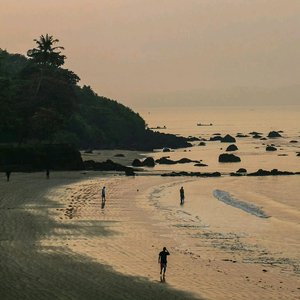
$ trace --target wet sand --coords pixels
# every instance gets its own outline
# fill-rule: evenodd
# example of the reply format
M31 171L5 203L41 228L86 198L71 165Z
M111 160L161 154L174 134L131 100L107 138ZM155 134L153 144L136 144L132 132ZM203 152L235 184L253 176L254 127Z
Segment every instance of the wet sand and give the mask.
M10 182L6 182L4 175L0 183L0 214L1 229L0 242L1 284L0 293L1 299L168 299L300 299L300 280L298 276L269 264L257 263L248 264L233 260L218 248L207 246L199 256L190 249L184 249L173 228L163 214L153 205L149 205L147 195L161 185L180 184L183 178L164 178L157 176L144 176L128 177L98 172L52 172L48 181L44 173L23 174L19 173L12 174ZM171 254L165 279L160 278L157 257L163 246L167 247ZM101 188L106 185L107 198L104 206L101 202Z

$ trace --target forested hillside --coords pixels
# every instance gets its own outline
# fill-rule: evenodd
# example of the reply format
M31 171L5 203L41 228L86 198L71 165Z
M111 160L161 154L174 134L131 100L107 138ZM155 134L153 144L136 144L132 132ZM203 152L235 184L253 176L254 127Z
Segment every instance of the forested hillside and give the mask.
M63 68L66 56L61 53L64 48L55 44L60 42L47 34L34 41L37 47L27 51L27 57L20 54L12 54L0 48L0 143L24 145L31 145L65 143L72 143L78 148L107 148L111 149L116 147L125 149L146 150L165 147L185 147L190 145L182 138L153 132L146 129L145 121L136 113L129 108L113 100L99 96L88 86L79 87L78 83L80 79L73 71Z

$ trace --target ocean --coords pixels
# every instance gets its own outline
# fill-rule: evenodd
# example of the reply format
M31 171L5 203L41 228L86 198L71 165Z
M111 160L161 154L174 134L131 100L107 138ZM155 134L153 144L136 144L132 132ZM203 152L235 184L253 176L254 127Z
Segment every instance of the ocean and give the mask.
M147 195L148 203L156 208L160 220L164 220L173 230L174 239L180 243L179 250L192 252L203 256L210 247L218 248L226 256L234 246L239 248L243 262L281 264L285 260L284 268L289 268L292 273L300 274L300 194L300 175L252 177L245 176L237 177L230 176L229 172L235 172L240 168L244 168L250 173L260 169L296 172L300 171L300 157L296 155L300 150L300 106L271 107L215 107L193 108L160 108L142 109L138 111L150 128L161 127L157 131L175 134L186 137L190 136L205 139L206 146L199 146L200 141L192 142L193 147L184 149L171 149L171 152L164 152L160 149L148 154L156 159L166 156L173 160L184 158L200 161L207 166L198 167L193 163L166 165L158 165L148 171L170 172L174 171L201 172L219 172L223 175L219 178L205 178L183 177L180 183L164 184L151 190ZM218 135L224 136L228 134L236 138L237 151L231 152L241 158L241 162L231 163L218 163L219 154L226 153L226 149L231 143L222 143L218 141L209 141L209 138ZM185 191L185 203L180 205L179 190L182 185ZM270 131L279 131L282 137L274 138L267 138ZM250 133L255 131L261 134L263 140L254 138ZM267 145L273 145L278 151L266 151ZM239 133L248 137L235 137Z

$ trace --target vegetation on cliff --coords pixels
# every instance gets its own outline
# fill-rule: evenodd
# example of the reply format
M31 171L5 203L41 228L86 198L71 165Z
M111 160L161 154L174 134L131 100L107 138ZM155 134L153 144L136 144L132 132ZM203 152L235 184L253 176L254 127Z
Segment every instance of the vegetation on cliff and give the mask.
M58 40L47 34L34 41L37 47L27 51L27 57L20 54L11 54L4 50L0 49L0 143L7 143L23 145L29 145L67 143L72 143L78 148L105 148L109 149L116 148L143 150L151 150L155 148L171 147L175 148L190 146L185 140L171 135L166 135L146 129L146 123L140 116L129 108L113 100L97 95L90 86L79 87L78 83L80 79L73 71L62 68L67 57L60 52L65 48L57 46Z

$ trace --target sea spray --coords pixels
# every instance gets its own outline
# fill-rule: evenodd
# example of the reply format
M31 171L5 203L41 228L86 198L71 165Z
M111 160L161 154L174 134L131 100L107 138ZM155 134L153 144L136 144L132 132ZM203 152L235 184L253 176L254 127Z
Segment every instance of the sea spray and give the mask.
M213 194L215 198L219 199L218 200L223 202L234 207L241 209L258 217L263 218L268 218L271 216L266 215L262 210L261 208L249 203L244 202L242 201L234 200L227 192L219 190L214 190Z

